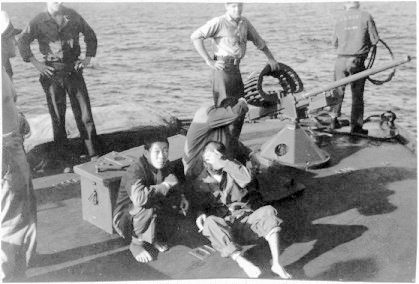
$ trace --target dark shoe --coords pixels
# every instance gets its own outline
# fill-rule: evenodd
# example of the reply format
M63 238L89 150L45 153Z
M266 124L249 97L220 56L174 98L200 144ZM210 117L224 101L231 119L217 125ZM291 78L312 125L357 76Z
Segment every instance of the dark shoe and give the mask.
M337 118L333 118L331 121L330 125L330 129L332 130L341 128L342 126Z
M351 130L351 134L355 134L368 135L368 130L364 129L360 127L359 128L355 128Z

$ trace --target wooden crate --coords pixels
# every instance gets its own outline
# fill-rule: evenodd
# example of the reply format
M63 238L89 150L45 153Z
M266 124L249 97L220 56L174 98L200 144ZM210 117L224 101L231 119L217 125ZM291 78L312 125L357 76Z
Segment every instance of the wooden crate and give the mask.
M85 163L74 167L74 172L80 175L81 181L82 214L83 219L111 234L115 232L112 225L112 216L118 192L121 179L126 170L100 172L96 172L96 165L101 162L107 157L116 154L113 152L103 156L97 161ZM173 161L179 160L182 156L186 138L182 135L176 135L168 138L170 144L169 159ZM140 146L121 152L125 156L131 158L133 162L137 160L144 153L144 146Z

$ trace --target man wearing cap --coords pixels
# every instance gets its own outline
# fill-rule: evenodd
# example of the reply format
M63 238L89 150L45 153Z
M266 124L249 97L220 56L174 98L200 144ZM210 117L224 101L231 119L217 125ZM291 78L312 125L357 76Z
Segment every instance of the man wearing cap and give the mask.
M0 278L3 281L20 281L24 279L26 269L28 264L35 253L36 247L36 201L29 167L23 147L23 136L20 131L19 116L15 103L16 94L11 79L4 66L2 72L2 166L1 215L0 219L1 223ZM8 60L15 55L15 35L20 31L15 29L11 23L7 13L2 11L0 16L2 35L2 60Z
M25 62L31 62L40 73L40 81L46 95L49 110L52 120L54 139L59 153L65 157L64 147L68 144L65 126L66 100L66 93L68 93L78 129L86 147L89 156L94 157L100 154L98 140L91 110L89 97L82 73L82 69L89 65L91 58L95 56L97 47L97 40L94 31L80 15L72 9L65 7L59 2L47 2L47 10L39 14L29 22L28 26L24 29L18 41L20 53ZM40 51L44 58L44 62L38 61L31 52L30 43L37 39ZM79 41L80 32L84 35L84 40L86 44L86 53L84 59L79 59L81 51Z
M335 70L334 75L336 81L365 70L364 62L368 55L370 49L379 42L379 36L373 18L368 12L359 10L360 5L358 1L354 1L345 3L345 14L337 20L332 41L337 51L337 58L335 64ZM351 83L352 99L352 104L350 125L351 133L363 134L366 135L368 131L362 128L363 124L364 104L363 97L365 82L365 78ZM342 102L332 108L331 116L332 118L331 128L333 129L341 127L337 119L341 114L341 110ZM345 86L336 88L339 96L343 101Z
M277 70L279 66L266 44L246 17L242 17L243 3L225 3L226 14L212 19L192 33L191 38L197 51L211 69L213 74L213 92L214 104L217 108L223 100L227 98L231 101L231 105L237 104L237 99L243 96L244 92L244 87L239 67L240 60L244 57L246 50L246 45L247 41L252 41L256 47L264 53L272 70ZM207 51L204 45L204 40L212 37L213 41L214 57L212 58ZM233 135L238 138L240 134L244 119L244 116L234 124Z

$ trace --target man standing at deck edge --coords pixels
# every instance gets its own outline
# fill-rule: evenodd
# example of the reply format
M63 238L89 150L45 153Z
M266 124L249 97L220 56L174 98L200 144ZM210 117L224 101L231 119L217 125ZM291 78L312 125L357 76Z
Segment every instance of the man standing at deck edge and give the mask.
M332 41L334 46L337 50L337 56L334 75L335 80L339 80L354 74L364 71L365 69L364 63L372 46L376 45L380 39L372 16L367 12L359 10L360 5L358 1L352 1L345 4L346 13L337 20ZM364 102L363 98L365 82L366 78L351 83L352 99L352 104L350 125L351 133L368 134L367 130L363 129ZM333 107L331 115L332 119L331 128L333 129L341 127L337 119L341 114L341 110L342 102ZM339 96L343 100L345 89L345 85L337 88Z
M235 105L238 99L244 95L244 88L239 66L240 60L245 56L247 41L252 41L256 47L264 53L268 59L268 63L272 70L277 70L279 66L265 42L260 36L249 20L242 16L243 4L235 2L228 2L225 4L226 14L212 19L192 33L191 38L195 48L200 55L212 70L213 74L213 95L215 107L219 107L221 102L227 99L231 101L230 106ZM244 119L244 117L234 123L232 133L233 137L239 138ZM210 56L204 45L204 39L213 38L214 58Z

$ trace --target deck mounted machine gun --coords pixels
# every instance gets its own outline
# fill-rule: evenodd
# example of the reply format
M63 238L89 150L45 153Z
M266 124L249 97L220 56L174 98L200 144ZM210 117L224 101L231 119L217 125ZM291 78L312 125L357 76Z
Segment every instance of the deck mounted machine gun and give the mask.
M269 64L259 73L252 73L245 82L245 94L244 96L249 104L260 107L261 113L255 120L268 115L273 115L278 116L287 120L287 124L275 135L261 146L260 157L270 162L275 162L286 165L301 168L320 166L328 162L330 158L329 154L317 146L312 139L301 126L300 120L312 117L320 110L338 103L342 100L333 92L336 88L370 76L409 62L411 59L408 55L406 58L366 70L310 91L304 92L303 83L295 71L287 65L280 63L280 69L276 71L271 71ZM278 90L270 91L264 91L262 85L263 81L268 75L278 80L279 86L274 86Z

